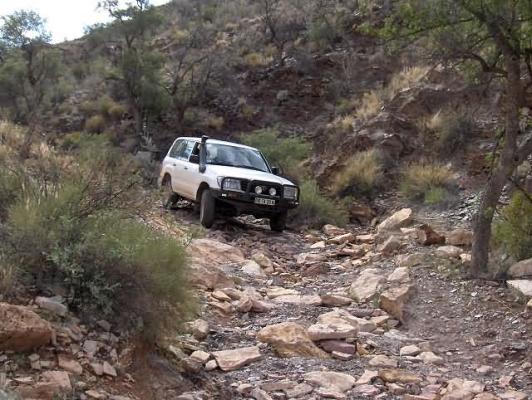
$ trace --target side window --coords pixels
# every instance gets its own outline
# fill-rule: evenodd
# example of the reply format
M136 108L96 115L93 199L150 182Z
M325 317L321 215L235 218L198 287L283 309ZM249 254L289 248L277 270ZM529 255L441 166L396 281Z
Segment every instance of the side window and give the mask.
M171 149L169 153L169 156L173 158L179 158L180 155L183 151L185 147L185 141L183 140L179 140L175 142Z
M184 159L184 160L188 161L195 145L195 142L191 141L186 141L186 146L185 144L184 151L180 154L180 158Z

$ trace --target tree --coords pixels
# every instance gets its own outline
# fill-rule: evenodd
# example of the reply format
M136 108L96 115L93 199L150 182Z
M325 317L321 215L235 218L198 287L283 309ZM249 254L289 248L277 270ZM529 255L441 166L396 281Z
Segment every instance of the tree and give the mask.
M388 40L415 42L429 49L436 60L476 66L479 73L488 74L491 81L501 82L504 87L505 97L504 115L505 119L504 128L500 140L501 146L499 154L482 195L474 221L474 239L472 253L472 275L477 276L487 274L492 221L503 189L510 180L516 169L532 152L532 132L522 132L520 126L520 110L525 104L525 96L532 86L532 3L528 0L399 0L386 21L386 26L380 31Z
M268 42L274 45L276 49L279 63L283 65L287 56L285 53L286 46L297 38L300 33L306 29L305 16L303 10L303 6L297 2L292 3L279 0L259 0L259 10L264 26Z
M15 119L28 125L29 129L21 155L25 157L29 151L34 133L39 122L42 113L46 92L59 78L59 58L56 52L50 48L51 35L46 29L44 20L36 13L32 11L18 11L12 14L1 18L2 24L0 28L0 48L4 48L1 53L0 78L1 100L10 103L15 111Z
M100 3L99 7L107 10L110 16L114 18L114 26L121 39L121 45L118 63L119 77L126 91L130 108L133 112L137 133L143 138L148 137L145 127L149 118L159 114L166 105L166 97L163 88L161 71L164 64L164 59L162 55L151 47L149 39L161 21L161 17L154 7L150 5L149 0L137 0L133 3L128 3L127 8L119 8L118 0L105 0Z
M175 109L178 122L182 125L186 110L191 106L195 105L205 99L211 86L216 79L219 71L219 62L222 56L221 51L215 46L215 34L207 29L199 20L194 22L189 31L181 32L181 37L175 38L174 49L168 55L165 68L166 76L165 88L172 101L173 108Z

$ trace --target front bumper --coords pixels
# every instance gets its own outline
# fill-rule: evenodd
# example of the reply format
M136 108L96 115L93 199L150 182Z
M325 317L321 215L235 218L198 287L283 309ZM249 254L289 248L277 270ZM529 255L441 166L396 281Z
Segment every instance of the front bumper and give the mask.
M254 193L246 192L227 191L218 189L219 190L211 190L213 196L223 204L228 205L236 209L237 214L250 214L259 217L264 217L286 212L287 210L296 208L299 204L299 200L291 200L278 197L274 197L266 195L258 195ZM264 205L255 203L255 198L261 198L275 201L275 205Z

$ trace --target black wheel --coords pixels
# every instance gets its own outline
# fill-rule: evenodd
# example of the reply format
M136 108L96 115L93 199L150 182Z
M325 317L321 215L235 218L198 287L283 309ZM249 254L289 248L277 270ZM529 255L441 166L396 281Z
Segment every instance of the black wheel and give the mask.
M283 212L281 213L271 217L269 221L271 230L277 232L283 232L283 231L286 227L287 216L287 212Z
M215 218L215 200L211 193L209 189L205 189L202 193L201 197L200 210L200 222L203 227L207 228L211 228L214 222Z
M168 176L164 178L162 183L163 195L162 203L164 208L171 209L175 207L177 202L179 199L179 195L173 191L171 182L171 178Z

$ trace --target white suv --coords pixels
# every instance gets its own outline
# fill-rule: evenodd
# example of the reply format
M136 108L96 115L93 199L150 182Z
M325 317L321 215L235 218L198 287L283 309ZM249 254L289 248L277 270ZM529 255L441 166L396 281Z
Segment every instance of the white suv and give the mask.
M285 228L288 210L299 206L299 188L288 180L279 176L277 168L272 168L259 150L239 144L211 139L205 136L201 138L181 137L175 140L163 162L158 183L167 190L165 207L172 207L181 197L199 205L201 224L208 229L212 226L216 215L237 216L241 214L249 214L259 218L269 218L271 230L281 232Z

